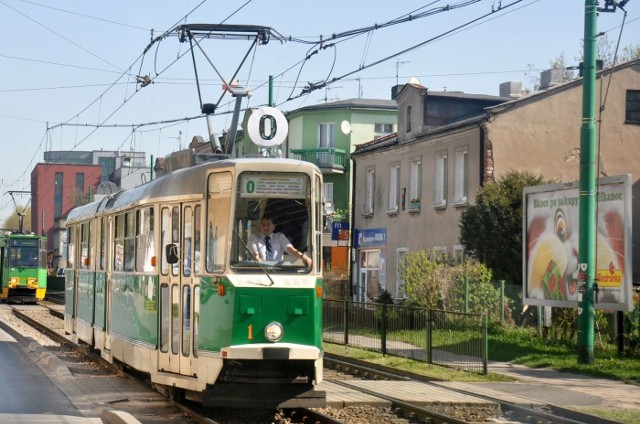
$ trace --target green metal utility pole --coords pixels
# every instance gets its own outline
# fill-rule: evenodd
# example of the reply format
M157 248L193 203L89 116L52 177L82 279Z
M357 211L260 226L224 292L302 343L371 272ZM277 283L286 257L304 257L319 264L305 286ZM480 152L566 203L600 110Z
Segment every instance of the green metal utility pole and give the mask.
M585 0L583 80L583 96L580 153L579 234L579 285L580 291L578 309L578 362L587 364L594 362L594 320L595 316L594 299L596 268L595 260L596 246L596 142L595 107L598 0Z
M269 79L268 88L269 88L268 95L268 105L271 107L275 106L273 98L273 87L274 77L271 75L269 75Z

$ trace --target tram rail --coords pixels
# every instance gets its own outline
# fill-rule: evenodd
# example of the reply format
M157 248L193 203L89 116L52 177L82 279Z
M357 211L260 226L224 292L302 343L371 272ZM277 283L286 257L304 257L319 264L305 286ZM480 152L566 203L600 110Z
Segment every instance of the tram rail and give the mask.
M511 423L520 422L524 423L573 424L612 424L616 422L549 404L543 406L544 410L522 406L494 397L457 388L445 387L440 382L433 379L406 371L398 370L376 364L369 364L365 362L333 354L325 354L325 365L337 367L344 372L348 372L374 379L403 380L408 381L412 380L442 388L455 393L471 396L497 404L502 412L503 417ZM392 403L392 408L400 415L420 418L427 422L442 423L470 422L446 416L436 413L431 416L432 411L428 411L428 407L414 405L393 397L384 395L372 390L367 390L343 381L331 381L334 383L360 391L378 397L386 399ZM422 412L424 408L428 412Z

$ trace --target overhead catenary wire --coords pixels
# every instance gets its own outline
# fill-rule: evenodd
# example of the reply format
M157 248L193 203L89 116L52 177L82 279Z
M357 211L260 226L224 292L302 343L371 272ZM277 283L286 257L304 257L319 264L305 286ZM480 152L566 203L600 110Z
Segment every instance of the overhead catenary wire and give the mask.
M308 94L312 91L323 88L328 85L336 82L346 77L397 57L447 36L473 24L479 22L496 13L510 8L519 3L520 3L526 0L515 0L512 2L503 6L499 9L491 11L444 32L412 46L360 67L356 69L324 82L307 86L297 96L289 97L288 101ZM540 1L539 0L535 0L534 2Z
M143 53L137 57L135 61L124 71L120 74L114 82L99 96L71 118L65 122L70 122L71 120L79 118L79 116L95 103L114 86L117 82L121 80L124 75L128 74L135 63L142 57ZM32 158L21 175L25 175L28 170L34 162L35 158L42 147L42 140ZM199 4L194 7L191 11L173 25L172 28L183 19L184 19L204 4L208 0L202 0ZM74 149L96 132L97 128L92 131L84 138L80 142L76 142L71 150ZM102 123L106 122L109 119L123 107L126 102L125 101L113 111ZM15 9L7 5L1 0L0 0L0 4L3 4L8 7ZM2 205L0 209L4 209L7 205ZM21 12L16 10L19 14ZM138 92L136 91L132 96Z
M75 12L60 8L52 6L25 0L17 0L17 1L28 4L34 5L40 7L58 11L69 14L109 23L116 25L144 31L149 31L149 29L144 28L137 26L119 22L86 14Z
M97 126L87 135L81 140L76 142L72 150L73 150L94 134L106 122L126 104L138 91L137 89L132 95L124 99L122 103ZM133 63L127 70L128 71L122 73L115 82L117 82L125 75L130 75L130 71L133 65L145 54L148 49L148 47ZM180 21L185 19L208 0L203 0L197 5L179 21L171 27L174 28ZM227 20L252 1L253 0L249 0L236 9L232 14L225 18L223 22ZM74 116L76 119L98 100L97 98L81 111ZM99 96L100 101L104 94L110 90L113 86L113 84ZM23 173L23 175L33 162L33 158ZM42 146L42 142L36 151L36 156ZM70 122L72 118L71 118L61 125L61 126ZM168 33L166 32L159 39L161 40ZM179 121L184 122L186 118L183 118ZM177 58L172 64L176 62L180 58ZM164 72L171 64L163 70ZM202 116L193 118L201 118Z
M9 5L5 1L0 0L0 4L2 4L6 7L14 11L22 16L38 25L80 49L117 70L121 70L119 68L107 60L85 48L72 40L55 31L47 26L36 20L27 15L14 7Z

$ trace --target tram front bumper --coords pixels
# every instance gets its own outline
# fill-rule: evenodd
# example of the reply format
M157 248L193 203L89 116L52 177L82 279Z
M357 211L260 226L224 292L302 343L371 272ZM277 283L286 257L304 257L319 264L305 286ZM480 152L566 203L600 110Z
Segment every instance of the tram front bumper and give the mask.
M288 343L276 343L272 344L266 343L254 344L238 345L227 347L221 349L221 354L224 359L249 359L253 360L274 359L305 360L317 360L322 357L322 353L317 347L313 346L300 345Z

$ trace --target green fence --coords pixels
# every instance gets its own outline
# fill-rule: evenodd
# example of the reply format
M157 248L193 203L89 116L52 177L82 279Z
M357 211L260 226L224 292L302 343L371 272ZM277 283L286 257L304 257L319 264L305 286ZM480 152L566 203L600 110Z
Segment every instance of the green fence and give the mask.
M438 310L397 305L354 302L342 300L324 300L323 341L380 352L386 355L398 356L483 374L487 374L487 320L486 315L458 313Z

